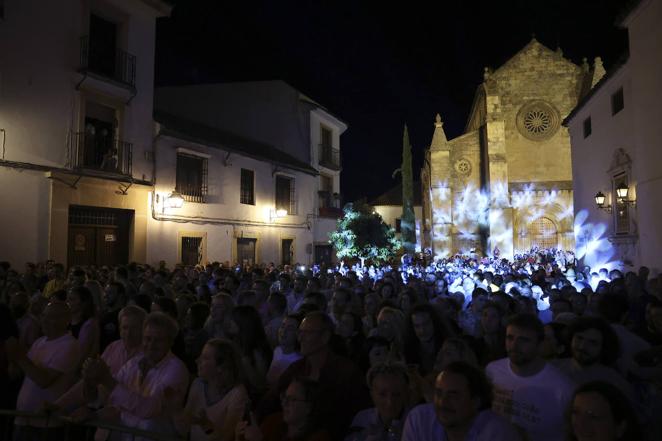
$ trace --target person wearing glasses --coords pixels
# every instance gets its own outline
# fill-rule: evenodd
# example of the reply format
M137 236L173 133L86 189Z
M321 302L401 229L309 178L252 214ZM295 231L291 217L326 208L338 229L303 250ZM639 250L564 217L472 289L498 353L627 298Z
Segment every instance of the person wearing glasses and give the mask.
M369 395L363 374L353 361L334 353L329 344L334 332L333 320L325 313L320 311L314 311L307 314L298 329L298 339L300 346L300 353L303 358L291 364L279 378L277 387L271 389L261 401L257 411L262 418L278 411L278 397L290 384L296 378L304 378L319 382L321 401L320 406L324 417L320 422L320 427L324 427L334 439L342 438L349 426L354 415L360 410L371 407Z
M287 440L310 441L331 441L330 436L326 430L320 428L321 405L323 400L320 394L320 387L318 383L312 380L301 378L292 380L280 397L282 412L278 412L268 416L260 426L258 426L252 413L247 419L238 423L235 432L235 439L249 441L283 441Z

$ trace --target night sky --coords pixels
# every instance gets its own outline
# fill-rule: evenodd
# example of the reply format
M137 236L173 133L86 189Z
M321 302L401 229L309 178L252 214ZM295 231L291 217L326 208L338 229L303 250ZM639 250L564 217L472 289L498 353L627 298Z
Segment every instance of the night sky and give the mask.
M583 57L601 56L607 70L627 48L627 32L613 25L627 1L622 0L549 0L541 2L526 0L436 2L436 6L414 2L393 4L359 1L330 1L326 2L178 0L170 17L157 21L156 85L170 85L236 81L282 79L321 104L350 125L341 139L343 162L341 189L345 201L377 196L395 184L390 174L400 166L403 124L408 124L414 155L414 177L418 176L424 151L430 144L435 113L441 113L448 139L461 135L485 66L498 67L525 45L534 33L539 41L552 49L560 45L566 57L579 64Z

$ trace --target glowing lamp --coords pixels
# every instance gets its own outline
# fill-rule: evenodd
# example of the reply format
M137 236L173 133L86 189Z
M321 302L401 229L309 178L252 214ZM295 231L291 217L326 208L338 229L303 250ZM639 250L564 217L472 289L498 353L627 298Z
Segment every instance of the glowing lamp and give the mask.
M276 210L276 217L281 218L286 216L287 214L287 210L283 209L280 209Z
M605 205L605 200L606 198L604 194L600 191L594 197L597 207L597 208L601 209L607 212L611 212L611 205Z
M605 196L602 192L598 192L595 196L595 201L596 203L599 207L604 205L605 200Z
M178 191L175 190L169 194L166 199L165 204L168 208L180 208L184 205L184 200L182 196Z
M623 183L621 183L616 189L617 196L619 199L624 201L627 200L628 192L628 186Z

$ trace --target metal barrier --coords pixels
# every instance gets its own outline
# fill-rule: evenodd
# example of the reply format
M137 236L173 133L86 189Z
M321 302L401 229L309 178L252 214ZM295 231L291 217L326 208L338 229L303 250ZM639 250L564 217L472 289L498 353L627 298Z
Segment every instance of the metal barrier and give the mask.
M82 422L74 422L70 418L46 413L36 413L5 409L0 409L0 439L8 441L12 439L14 424L13 420L17 417L21 417L33 419L40 419L50 421L57 421L58 427L62 427L63 433L62 437L58 437L58 441L94 441L96 430L101 429L109 432L108 440L114 440L112 433L120 433L124 435L120 438L123 440L127 439L132 440L136 439L160 441L185 441L186 438L133 428L119 424L115 424L96 419L86 420Z

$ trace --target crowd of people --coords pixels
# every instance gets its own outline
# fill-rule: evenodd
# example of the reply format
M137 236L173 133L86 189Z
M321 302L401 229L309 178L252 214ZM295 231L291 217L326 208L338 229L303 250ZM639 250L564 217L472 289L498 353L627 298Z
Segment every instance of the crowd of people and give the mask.
M463 254L436 261L404 258L398 265L313 267L264 265L250 267L216 263L171 268L137 264L114 267L71 267L50 261L16 269L0 261L0 409L16 409L12 438L18 441L62 439L63 421L105 421L131 428L194 440L348 440L551 440L662 440L662 423L656 416L662 405L662 276L652 277L644 266L637 273L578 266L573 254L556 250L534 250L510 260ZM98 428L96 440L136 439L136 434Z

